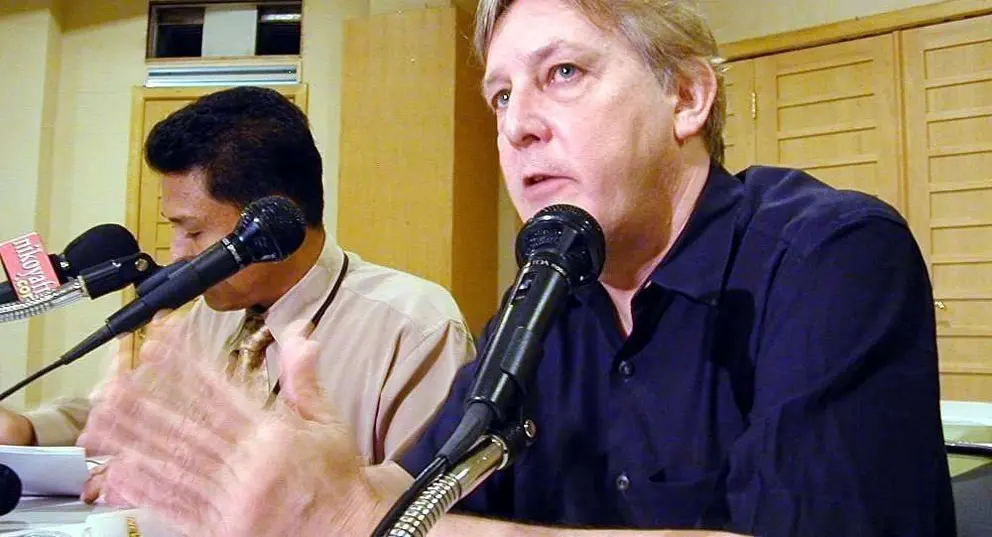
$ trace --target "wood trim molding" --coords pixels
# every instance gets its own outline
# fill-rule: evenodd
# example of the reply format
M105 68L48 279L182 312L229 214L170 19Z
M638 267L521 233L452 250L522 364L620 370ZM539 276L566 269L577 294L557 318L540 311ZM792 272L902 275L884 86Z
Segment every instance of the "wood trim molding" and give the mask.
M917 6L896 11L765 36L723 44L719 46L722 56L728 61L741 60L776 53L784 52L876 35L953 20L979 16L992 13L992 0L947 0L937 3Z
M137 235L140 199L139 198L141 165L143 161L143 154L144 94L145 88L139 87L132 87L131 117L127 179L126 208L125 226L133 233Z
M191 86L169 87L148 87L140 86L135 88L139 93L142 105L147 100L165 101L170 100L191 100L215 92L230 89L233 86ZM264 85L264 87L275 90L284 95L295 99L302 96L304 104L308 95L308 83L286 84ZM138 131L139 145L145 142L141 139L142 131ZM306 113L308 108L302 104L296 103Z

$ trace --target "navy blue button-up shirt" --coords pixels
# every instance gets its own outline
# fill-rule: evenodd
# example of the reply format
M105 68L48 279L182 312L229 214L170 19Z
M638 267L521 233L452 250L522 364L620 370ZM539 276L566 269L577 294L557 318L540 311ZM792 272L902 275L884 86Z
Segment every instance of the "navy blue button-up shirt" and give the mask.
M527 415L537 423L537 439L510 468L494 475L458 505L456 510L543 525L595 527L724 529L759 536L947 536L955 534L950 484L940 424L937 361L931 286L923 259L905 222L893 209L865 194L835 190L799 171L755 166L733 177L715 164L703 193L682 236L633 300L633 330L623 338L612 301L598 283L577 291L544 341L544 357L529 395ZM401 461L408 472L419 473L460 420L463 400L477 363L460 372L448 401L421 441Z

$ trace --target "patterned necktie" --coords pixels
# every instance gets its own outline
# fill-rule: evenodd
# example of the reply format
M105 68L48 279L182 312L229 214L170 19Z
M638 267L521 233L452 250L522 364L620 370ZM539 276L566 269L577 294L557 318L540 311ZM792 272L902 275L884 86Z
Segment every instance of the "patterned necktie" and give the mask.
M248 391L263 398L268 395L268 376L264 366L266 348L275 340L265 323L263 313L249 309L241 329L233 340L227 368L229 377L245 386Z

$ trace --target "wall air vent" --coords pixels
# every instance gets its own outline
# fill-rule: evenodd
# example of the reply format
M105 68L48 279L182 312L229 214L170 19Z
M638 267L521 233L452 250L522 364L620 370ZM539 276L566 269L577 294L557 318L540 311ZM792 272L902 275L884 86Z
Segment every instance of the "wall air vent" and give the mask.
M296 84L300 83L299 68L298 62L282 64L260 65L210 65L194 64L184 65L171 63L147 65L148 73L145 87L179 87L212 86L267 85Z

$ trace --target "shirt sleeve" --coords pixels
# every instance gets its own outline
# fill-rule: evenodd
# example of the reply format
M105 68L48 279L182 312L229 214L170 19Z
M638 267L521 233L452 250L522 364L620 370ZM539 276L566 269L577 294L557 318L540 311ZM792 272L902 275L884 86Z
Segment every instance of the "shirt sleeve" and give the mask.
M478 365L478 359L471 363L463 366L458 372L452 384L451 391L434 418L425 429L420 439L405 452L398 462L410 474L415 477L431 462L438 451L454 431L463 414L463 402L474 376L475 371Z
M411 476L416 477L432 462L437 452L449 439L459 424L464 413L464 403L480 365L480 360L478 354L474 360L462 366L454 378L449 395L418 441L411 446L398 461L400 466ZM512 492L516 465L493 474L453 507L452 512L476 515L476 516L509 518L513 513L514 500ZM477 346L479 351L485 348L495 326L497 317L490 320L484 329Z
M100 381L86 397L59 397L33 411L24 412L25 417L31 422L35 432L36 444L40 446L69 446L74 444L85 427L89 413L107 382L116 375L130 369L137 358L131 351L133 334L115 339L108 344L103 356L102 368L105 373ZM172 314L181 313L183 316L177 333L191 334L196 332L190 329L191 316L187 315L181 309Z
M36 444L40 446L72 446L85 427L92 403L116 369L122 366L121 360L130 361L130 354L125 352L125 347L121 340L114 339L103 353L103 369L106 373L103 378L86 397L58 397L42 407L24 413L25 417L31 422L35 432Z
M485 349L507 300L511 289L507 289L502 296L497 314L486 322L478 339L471 361L462 365L453 379L448 396L441 406L436 415L426 427L420 438L397 461L404 470L415 478L432 462L437 452L447 441L459 424L464 413L464 402L480 365L480 355ZM494 481L498 481L502 475L513 471L513 467L493 475L479 486L468 496L460 501L456 507L463 509L471 504L479 513L484 512L487 505L486 489L493 488Z
M376 444L383 446L383 453L375 453L377 461L395 460L419 438L443 404L458 370L475 356L472 338L464 323L454 320L447 320L426 331L410 352L398 359L389 374L381 393L377 429L382 437Z
M732 531L770 537L791 535L928 536L954 535L953 508L939 412L938 370L932 291L926 268L914 238L903 223L871 216L839 225L805 251L794 251L781 261L764 310L755 314L764 320L754 350L754 392L746 432L735 442L730 455L726 494Z
M25 412L25 416L31 423L34 429L37 446L70 446L74 444L84 427L91 407L89 399L84 397L64 397L55 399L51 403L32 411Z

